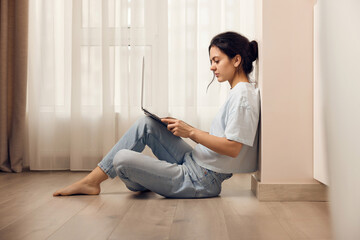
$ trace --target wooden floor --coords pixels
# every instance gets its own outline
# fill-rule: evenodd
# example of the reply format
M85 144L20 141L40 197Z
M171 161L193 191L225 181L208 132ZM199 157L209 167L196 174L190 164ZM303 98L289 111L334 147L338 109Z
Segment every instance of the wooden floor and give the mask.
M101 184L102 192L97 196L89 196L81 195L69 197L52 197L52 193L59 188L63 187L85 176L86 172L63 172L26 172L18 174L0 173L0 240L25 239L74 239L78 240L87 239L101 240L110 239L142 240L147 239L179 239L183 240L192 239L196 240L207 239L223 240L230 239L262 239L266 240L299 239L331 239L330 215L328 202L259 202L250 190L250 174L235 175L223 183L223 189L220 197L208 199L166 199L151 192L141 194L130 192L119 179L107 180Z

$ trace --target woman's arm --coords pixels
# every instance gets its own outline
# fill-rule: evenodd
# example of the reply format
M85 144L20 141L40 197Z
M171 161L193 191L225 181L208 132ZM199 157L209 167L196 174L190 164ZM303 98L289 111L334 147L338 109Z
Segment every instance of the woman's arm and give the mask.
M161 119L168 124L168 130L172 132L175 135L180 137L189 138L196 142L201 144L210 149L220 154L225 155L232 157L236 157L240 153L242 146L242 144L238 142L229 140L224 137L219 137L211 135L207 132L202 131L191 126L180 120L167 118Z

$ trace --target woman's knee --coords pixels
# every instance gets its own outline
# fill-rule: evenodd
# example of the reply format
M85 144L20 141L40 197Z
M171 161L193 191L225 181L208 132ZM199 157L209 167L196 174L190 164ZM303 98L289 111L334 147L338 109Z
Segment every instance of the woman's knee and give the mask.
M133 155L133 151L127 149L123 149L119 151L115 154L113 161L113 165L115 168L122 167L129 165L131 156Z
M158 124L159 124L158 122L150 117L146 116L139 118L136 122L137 127L144 128L142 129L148 130L154 127Z

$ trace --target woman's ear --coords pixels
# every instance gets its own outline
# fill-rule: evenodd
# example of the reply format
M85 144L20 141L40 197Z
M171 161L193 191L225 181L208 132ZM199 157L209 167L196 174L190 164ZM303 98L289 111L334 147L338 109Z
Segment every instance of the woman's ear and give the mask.
M239 67L239 66L241 63L241 57L238 53L235 57L234 55L233 62L235 68Z

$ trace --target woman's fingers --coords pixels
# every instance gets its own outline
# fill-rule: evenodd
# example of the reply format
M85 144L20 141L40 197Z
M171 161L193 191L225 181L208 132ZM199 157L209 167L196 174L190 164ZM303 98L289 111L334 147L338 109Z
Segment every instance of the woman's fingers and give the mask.
M169 125L169 124L173 124L174 123L176 119L162 118L161 121Z
M167 123L167 128L168 130L173 131L171 130L175 127L178 120L176 119L162 118L161 121Z
M161 118L161 120L166 122L178 120L176 118L168 117L164 117L166 118Z
M169 131L173 132L174 129L175 131L176 124L168 124L168 126L167 127Z

